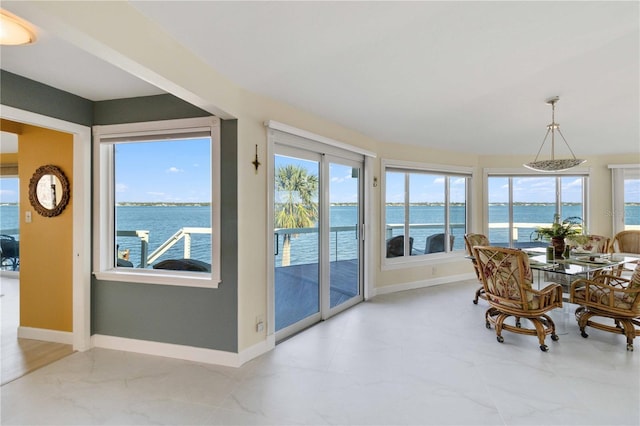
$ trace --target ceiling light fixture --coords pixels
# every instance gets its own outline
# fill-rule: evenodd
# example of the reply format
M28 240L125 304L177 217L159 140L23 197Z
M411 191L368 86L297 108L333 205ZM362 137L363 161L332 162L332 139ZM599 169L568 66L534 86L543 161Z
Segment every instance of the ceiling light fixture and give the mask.
M23 45L35 42L36 38L35 33L26 22L11 14L3 10L0 10L0 45Z
M563 171L577 166L587 161L585 160L576 158L574 154L559 128L559 124L555 122L555 105L558 101L560 97L556 96L547 100L546 103L551 105L552 109L552 122L547 127L547 131L539 150L533 162L522 164L526 167L534 171L547 172ZM560 135L567 146L573 157L572 159L555 159L555 131ZM550 133L551 135L551 159L538 161L538 157Z

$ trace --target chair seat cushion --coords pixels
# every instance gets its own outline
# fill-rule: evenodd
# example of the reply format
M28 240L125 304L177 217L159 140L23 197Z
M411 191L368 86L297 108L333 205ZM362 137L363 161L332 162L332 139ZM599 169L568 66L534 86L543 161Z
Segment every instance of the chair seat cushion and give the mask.
M525 307L529 310L535 310L540 309L541 305L540 300L540 296L531 293L527 293L526 297L527 301L527 306ZM503 299L499 299L488 295L489 300L502 306L506 306L514 308L522 309L523 308L521 304L516 302Z
M581 304L588 302L592 305L595 304L600 305L609 306L609 295L610 291L607 289L598 289L594 291L594 287L592 287L589 296L589 300L586 299L586 292L585 288L576 289L574 293L574 303ZM616 293L613 297L613 307L620 309L628 310L632 308L632 303L630 303L623 297L623 293Z

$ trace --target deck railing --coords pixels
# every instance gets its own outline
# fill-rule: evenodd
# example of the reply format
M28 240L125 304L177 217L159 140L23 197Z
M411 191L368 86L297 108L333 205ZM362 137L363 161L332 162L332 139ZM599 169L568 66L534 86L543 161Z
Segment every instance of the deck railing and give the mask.
M180 229L164 242L150 254L148 254L149 235L149 231L145 230L120 230L115 234L119 237L135 237L140 239L140 257L141 261L137 268L144 268L153 263L181 240L183 240L183 258L187 259L191 258L191 234L212 234L212 228L198 227L185 227Z

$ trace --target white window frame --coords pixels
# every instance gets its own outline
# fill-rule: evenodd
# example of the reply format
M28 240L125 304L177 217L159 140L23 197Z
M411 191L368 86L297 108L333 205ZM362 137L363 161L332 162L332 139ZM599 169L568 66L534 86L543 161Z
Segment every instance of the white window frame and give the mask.
M93 235L94 255L93 264L95 277L100 280L150 284L196 287L217 288L221 281L220 266L220 119L212 116L208 117L96 126L93 127L94 163L94 199L93 203L94 227ZM211 136L211 225L212 229L211 242L211 273L127 268L115 268L115 220L114 215L115 205L114 170L114 144L130 138L143 137L154 135L165 138L173 134L203 133L209 132Z
M386 176L388 169L401 169L409 172L439 174L446 176L464 176L468 177L466 185L466 229L472 229L472 206L473 198L472 194L473 182L477 171L472 167L425 163L388 159L382 159L381 181L381 224L380 253L382 270L390 270L454 262L464 258L465 254L464 250L435 253L418 256L405 256L389 258L386 257L386 184Z
M581 176L586 179L582 188L583 206L583 214L581 218L586 229L590 229L590 203L589 192L591 173L591 167L579 167L568 170L550 173L537 173L519 168L518 169L506 168L487 168L483 169L483 204L484 214L483 233L489 236L489 190L488 181L489 177L508 177L511 183L511 178L538 177L553 177L557 178L565 176ZM510 188L509 200L510 206L509 218L510 226L513 224L513 209L512 188ZM556 208L561 202L560 193L556 192L555 196ZM549 218L550 223L554 218ZM509 242L511 245L511 236Z
M640 164L612 164L607 166L611 170L612 182L612 211L611 211L613 235L625 230L625 210L624 187L624 183L625 179L636 179L640 178Z

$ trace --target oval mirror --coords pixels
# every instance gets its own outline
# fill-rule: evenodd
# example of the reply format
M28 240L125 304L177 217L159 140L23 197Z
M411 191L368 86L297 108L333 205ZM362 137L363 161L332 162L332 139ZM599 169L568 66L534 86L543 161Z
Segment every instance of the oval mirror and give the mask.
M52 165L45 165L37 169L30 180L29 187L29 198L30 202L36 211L41 215L47 217L52 217L61 214L69 201L70 195L70 189L68 180L60 168Z

